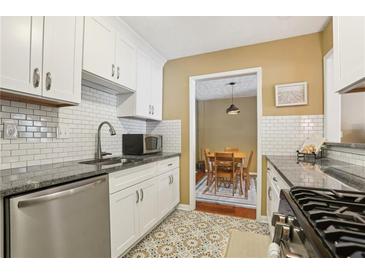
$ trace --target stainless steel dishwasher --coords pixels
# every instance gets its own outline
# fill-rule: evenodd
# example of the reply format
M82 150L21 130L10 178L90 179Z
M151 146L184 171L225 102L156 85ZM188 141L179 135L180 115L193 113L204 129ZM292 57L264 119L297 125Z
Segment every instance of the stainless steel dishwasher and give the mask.
M5 249L6 257L77 257L110 257L110 240L109 195L107 176L99 176L23 195L7 198L5 202L5 238L6 244Z

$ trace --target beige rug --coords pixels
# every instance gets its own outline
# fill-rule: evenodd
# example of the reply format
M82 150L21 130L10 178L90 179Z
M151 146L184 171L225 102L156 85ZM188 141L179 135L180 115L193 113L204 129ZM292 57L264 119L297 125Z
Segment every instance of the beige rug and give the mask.
M199 258L203 257L218 258L224 257L230 236L233 231L251 232L256 234L265 235L269 234L268 226L249 219L226 216L195 211L190 212L186 211L176 210L129 252L125 257L144 258L142 257L159 258Z
M227 247L226 254L226 258L266 258L269 245L271 241L269 235L261 235L256 233L248 232L244 232L235 230L231 232L231 236Z

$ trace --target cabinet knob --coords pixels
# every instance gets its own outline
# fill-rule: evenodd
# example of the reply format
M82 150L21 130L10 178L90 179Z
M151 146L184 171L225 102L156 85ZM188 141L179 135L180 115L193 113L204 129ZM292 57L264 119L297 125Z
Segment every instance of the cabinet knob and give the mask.
M116 65L112 64L112 72L111 76L114 77L115 73L115 66Z
M50 91L49 90L51 89L52 79L51 74L52 73L48 72L46 74L46 90Z
M33 86L34 88L38 88L40 83L40 72L38 68L35 68L33 72Z

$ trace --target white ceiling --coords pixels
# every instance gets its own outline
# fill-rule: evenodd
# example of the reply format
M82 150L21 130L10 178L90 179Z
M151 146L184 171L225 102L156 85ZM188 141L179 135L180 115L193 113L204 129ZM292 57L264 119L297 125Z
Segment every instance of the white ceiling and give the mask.
M207 100L220 99L231 98L232 94L232 90L228 83L233 82L237 82L233 90L233 94L235 98L240 97L249 97L257 95L257 85L256 74L250 74L252 75L247 75L231 77L213 79L203 80L197 81L196 86L196 100Z
M127 16L120 17L167 59L172 59L225 49L275 40L312 33L318 32L322 30L329 17L325 16L297 16L293 17L289 16L220 16L222 17L212 16L187 16L183 17L175 16Z

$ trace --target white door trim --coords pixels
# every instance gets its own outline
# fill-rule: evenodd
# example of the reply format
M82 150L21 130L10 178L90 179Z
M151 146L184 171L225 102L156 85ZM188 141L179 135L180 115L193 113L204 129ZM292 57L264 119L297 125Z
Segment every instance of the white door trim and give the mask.
M330 49L323 58L324 92L324 117L323 130L324 136L328 142L341 142L342 133L341 132L341 95L334 91L334 60L333 49ZM328 83L330 80L332 83Z
M250 68L238 70L216 73L194 76L189 77L189 193L189 203L188 207L184 206L185 209L189 208L190 210L194 210L196 205L195 194L195 187L196 145L196 116L196 106L195 102L196 94L196 81L204 79L209 79L242 75L255 73L257 77L257 194L256 217L258 221L266 220L261 214L261 200L262 182L261 184L262 176L262 159L261 136L262 103L262 67L256 67L254 68Z

